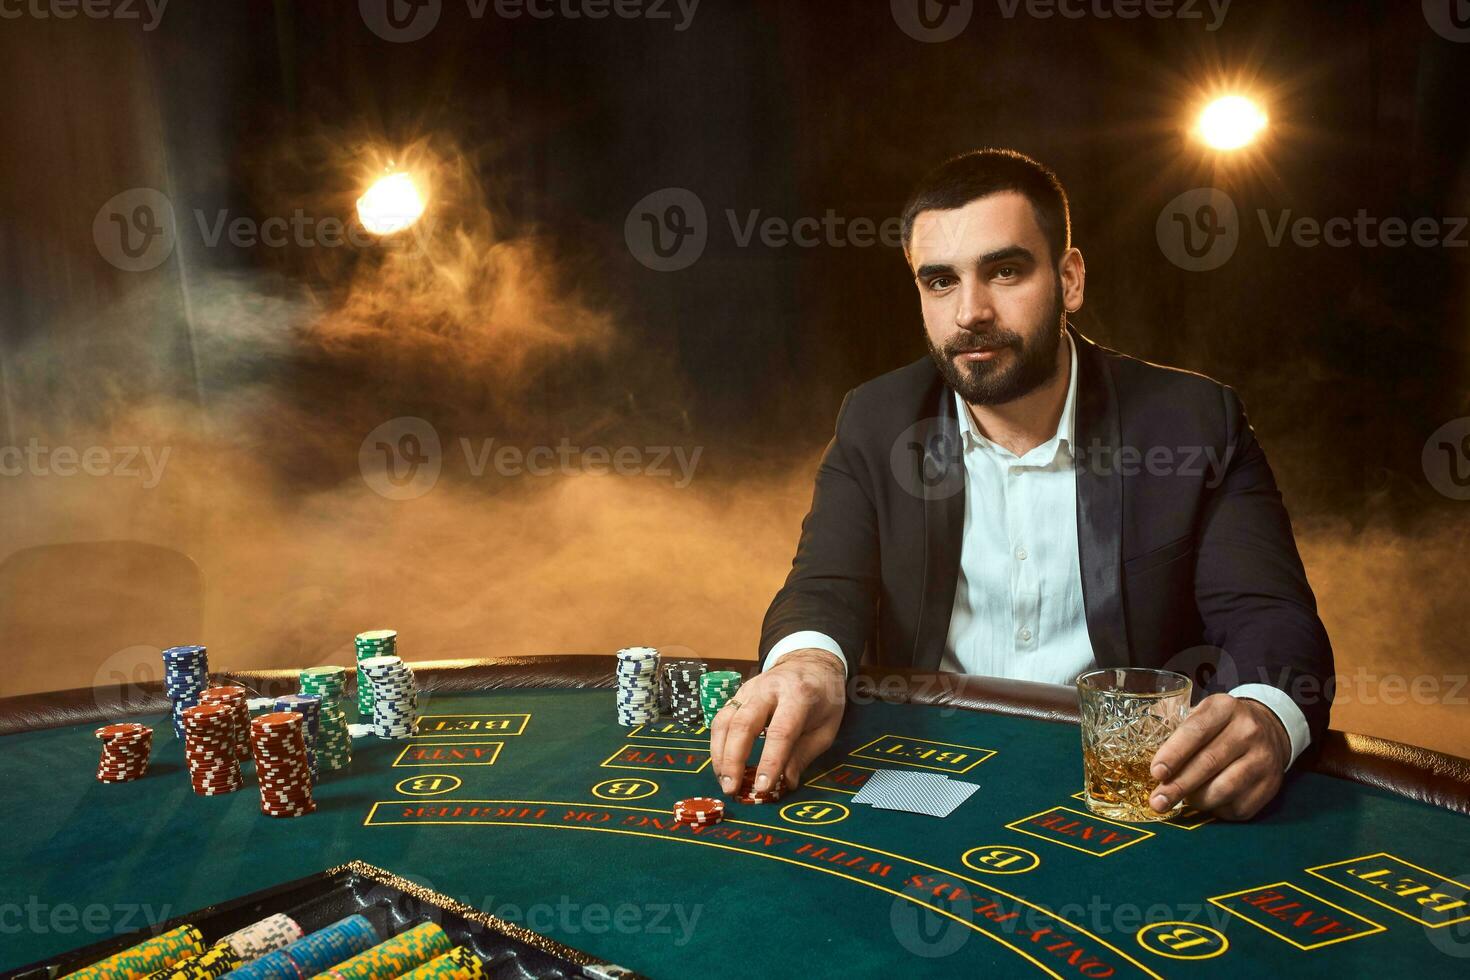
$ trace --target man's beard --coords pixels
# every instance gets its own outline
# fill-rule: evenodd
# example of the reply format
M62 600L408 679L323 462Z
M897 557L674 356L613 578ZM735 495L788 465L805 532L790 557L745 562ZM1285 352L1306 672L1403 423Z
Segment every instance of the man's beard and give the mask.
M1056 372L1056 363L1064 322L1062 290L1059 282L1047 320L1048 326L1029 345L1023 336L1002 328L980 333L964 332L948 341L943 349L936 347L925 331L929 351L946 383L971 405L993 405L1006 403L1024 396L1050 380ZM960 363L954 359L967 351L997 349L1004 347L1016 354L1011 364L997 360Z

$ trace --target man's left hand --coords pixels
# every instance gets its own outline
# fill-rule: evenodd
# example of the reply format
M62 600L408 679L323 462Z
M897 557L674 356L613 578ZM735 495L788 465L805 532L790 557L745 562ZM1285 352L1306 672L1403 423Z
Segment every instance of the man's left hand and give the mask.
M1229 820L1249 820L1276 795L1280 789L1291 752L1289 735L1273 711L1260 702L1217 693L1202 700L1155 754L1150 771L1159 784L1150 795L1150 805L1158 812L1166 811L1183 797L1191 806Z

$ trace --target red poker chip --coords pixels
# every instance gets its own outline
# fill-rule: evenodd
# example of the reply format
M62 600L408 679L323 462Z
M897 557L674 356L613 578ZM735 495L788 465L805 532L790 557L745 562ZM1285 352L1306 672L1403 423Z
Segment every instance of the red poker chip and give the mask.
M259 784L259 789L262 795L290 796L309 795L313 789L309 781L296 784L273 784L263 783Z
M138 738L151 735L152 729L144 725L136 723L116 723L100 727L94 731L95 737L107 741L117 738Z
M705 797L695 797L677 801L674 808L676 814L682 812L694 814L714 812L723 810L724 806L723 801L715 798Z
M299 801L268 801L262 800L261 805L262 812L277 814L284 813L292 813L296 814L310 812L316 809L315 802L311 800Z
M297 712L271 712L252 718L252 728L265 732L275 732L295 729L299 729L304 722L304 716Z
M287 783L304 781L310 779L310 771L305 767L298 768L257 770L256 777L263 782Z

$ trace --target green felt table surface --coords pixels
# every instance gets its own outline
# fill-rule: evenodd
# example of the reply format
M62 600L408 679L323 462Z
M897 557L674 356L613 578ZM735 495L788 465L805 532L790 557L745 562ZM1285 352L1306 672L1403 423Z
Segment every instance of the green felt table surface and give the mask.
M357 858L470 904L651 976L1055 976L1059 977L1464 976L1470 973L1470 908L1461 879L1470 871L1470 823L1463 817L1352 783L1310 773L1291 778L1278 803L1252 823L1232 824L1194 815L1179 824L1114 825L1090 816L1080 800L1080 751L1074 726L944 708L874 703L851 706L835 746L808 771L808 784L773 805L729 805L725 823L702 829L672 826L670 807L681 797L716 794L704 736L656 727L630 730L615 723L611 691L518 690L432 697L414 740L356 739L351 770L326 774L316 790L320 811L297 820L263 817L254 788L212 799L193 796L170 725L157 719L151 773L137 782L104 786L93 779L99 745L89 724L0 738L0 789L9 818L0 837L0 968L8 968ZM941 819L856 805L851 794L868 771L881 768L944 772L981 788L951 816Z

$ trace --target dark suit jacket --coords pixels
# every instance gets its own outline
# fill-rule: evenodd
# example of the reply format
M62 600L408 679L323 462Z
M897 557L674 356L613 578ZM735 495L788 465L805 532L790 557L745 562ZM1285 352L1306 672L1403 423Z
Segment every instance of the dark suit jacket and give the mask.
M1206 377L1145 362L1096 345L1072 330L1079 360L1075 414L1079 558L1088 632L1098 665L1170 667L1206 680L1206 690L1226 690L1238 683L1266 683L1285 690L1301 706L1316 744L1327 726L1333 658L1271 469L1233 389ZM850 660L937 670L946 640L958 575L964 515L965 477L954 397L928 356L849 391L839 412L835 436L823 456L791 573L767 612L762 630L761 659L784 635L816 629L836 639ZM1194 669L1219 656L1217 674Z

